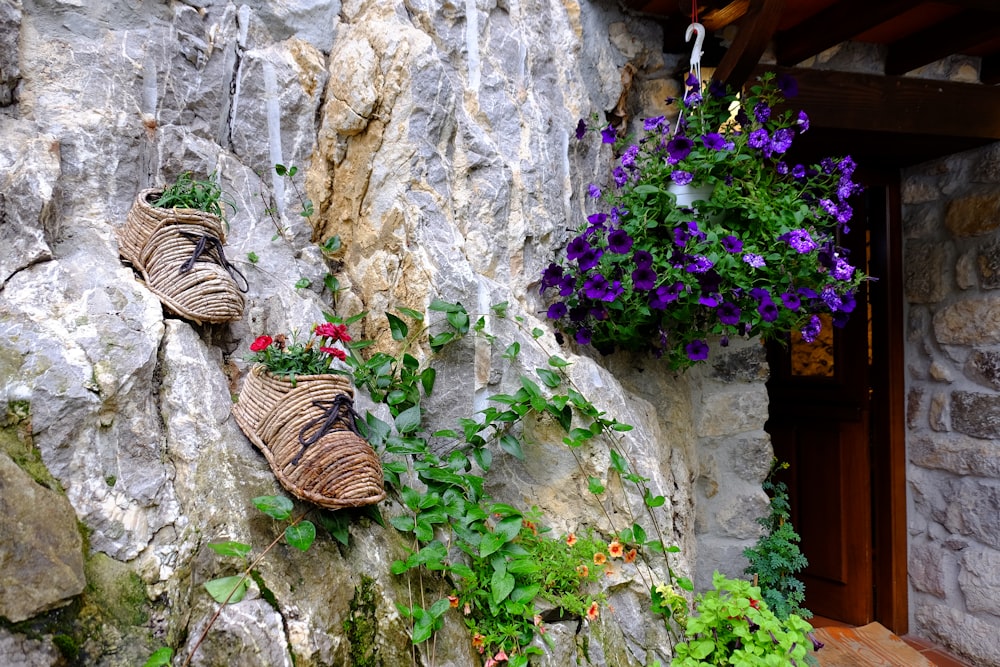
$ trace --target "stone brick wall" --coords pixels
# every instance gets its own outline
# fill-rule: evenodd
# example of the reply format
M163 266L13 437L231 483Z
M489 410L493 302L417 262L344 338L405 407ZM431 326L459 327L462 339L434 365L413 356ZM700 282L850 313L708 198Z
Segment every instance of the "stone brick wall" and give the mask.
M905 296L908 321L906 360L908 393L907 406L909 561L911 631L941 642L979 665L1000 665L1000 340L1000 148L999 144L907 170L903 178L903 203Z

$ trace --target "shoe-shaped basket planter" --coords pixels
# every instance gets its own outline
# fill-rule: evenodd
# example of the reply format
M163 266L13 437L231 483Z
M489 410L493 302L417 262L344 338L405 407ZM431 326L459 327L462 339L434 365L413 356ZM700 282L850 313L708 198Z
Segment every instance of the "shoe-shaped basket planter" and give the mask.
M140 273L145 284L160 300L169 311L197 323L223 323L241 319L245 308L244 294L248 288L245 276L224 256L225 226L218 216L197 209L163 208L152 205L164 191L156 188L140 191L127 216L126 223L118 230L119 254Z
M353 386L345 376L334 374L296 376L294 385L290 380L273 375L260 365L253 367L245 380L232 413L242 431L264 455L281 485L298 498L334 510L376 504L385 498L381 461L371 445L359 434L355 424L356 414L353 409Z

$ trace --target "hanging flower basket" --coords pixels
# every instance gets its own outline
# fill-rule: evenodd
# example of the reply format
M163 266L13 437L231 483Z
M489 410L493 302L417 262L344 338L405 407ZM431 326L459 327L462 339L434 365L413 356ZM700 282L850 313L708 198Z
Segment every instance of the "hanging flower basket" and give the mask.
M334 374L296 376L295 381L273 375L264 366L258 365L251 370L244 383L233 414L240 428L264 455L282 486L299 498L329 509L357 507L378 503L385 498L381 463L376 453L357 431L353 406L353 389L347 377Z
M163 194L163 189L147 189L139 193L129 211L125 225L118 230L119 252L140 274L145 284L171 312L197 323L223 323L241 319L245 306L244 293L248 288L245 276L226 258L224 250L225 227L221 217L197 209L156 207L153 203Z

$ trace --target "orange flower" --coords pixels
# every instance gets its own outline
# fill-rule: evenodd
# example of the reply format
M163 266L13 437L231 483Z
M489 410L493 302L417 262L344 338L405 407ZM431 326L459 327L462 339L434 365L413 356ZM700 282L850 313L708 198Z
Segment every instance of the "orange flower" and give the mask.
M589 569L587 565L579 565L576 569L578 575L582 578L586 578L589 574Z
M596 552L593 557L593 562L598 565L602 565L608 560L603 552Z
M574 533L570 533L566 538L566 544L571 547L575 545L577 541L577 538Z
M449 595L448 598L450 606L450 608L457 608L459 603L459 599L458 597L453 595Z
M621 543L615 540L608 544L608 551L611 558L621 558L624 552L624 549Z
M592 621L597 619L599 614L599 608L597 603L595 600L588 609L586 614L588 619Z
M485 638L481 633L476 633L472 639L472 644L473 648L477 649L481 655L484 651L484 642Z
M537 535L538 533L536 524L526 519L522 519L523 526L531 530L533 534Z
M624 554L624 560L626 563L630 563L634 562L637 556L637 551L634 547Z

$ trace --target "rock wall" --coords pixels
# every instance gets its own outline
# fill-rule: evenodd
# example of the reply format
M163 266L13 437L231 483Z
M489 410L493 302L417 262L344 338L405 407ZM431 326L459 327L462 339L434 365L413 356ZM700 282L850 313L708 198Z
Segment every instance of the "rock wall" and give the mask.
M280 492L267 464L229 417L254 335L307 328L329 310L345 316L408 307L424 312L432 297L461 302L474 314L506 300L511 318L490 334L533 350L513 365L488 345L461 345L443 359L428 413L442 428L485 407L485 396L505 390L556 352L572 362L572 378L600 409L635 427L623 443L653 492L668 499L655 515L667 538L682 549L670 562L677 572L706 582L714 566L739 574L741 550L756 537L752 518L767 505L759 486L771 456L761 425L766 409L760 346L738 346L706 368L675 378L645 358L581 356L546 335L534 346L531 328L545 328L536 279L585 214L585 184L604 177L609 155L576 145L570 134L581 116L651 111L675 88L657 25L620 14L614 2L527 0L285 2L0 0L0 408L0 498L6 539L1 547L0 664L138 665L163 644L186 656L216 609L201 583L235 569L206 546L221 539L267 545L277 528L253 509L251 498ZM243 602L226 607L191 664L346 665L360 641L371 642L383 664L472 665L478 660L460 619L449 614L433 648L410 646L408 623L396 609L414 582L390 574L389 564L406 553L402 535L357 516L346 547L324 536L306 553L280 546ZM251 283L246 314L237 324L198 326L166 314L157 299L119 259L116 235L137 192L186 172L216 174L233 203L227 252ZM666 578L661 560L621 569L604 584L615 609L595 623L553 623L556 648L538 664L644 665L671 655L663 628L648 612L648 588L638 574ZM498 454L490 489L497 499L540 507L555 531L590 527L609 536L607 518L558 438L536 424L538 446L521 462ZM277 163L301 167L297 185L315 204L315 217L305 220L296 189L272 169ZM354 335L393 345L384 321L374 316L359 323ZM593 451L586 472L605 480L614 478L606 452ZM316 245L337 234L345 251L331 258ZM642 499L624 494L612 515L642 508ZM362 639L350 630L361 613L376 629ZM448 593L444 583L423 581L431 598ZM25 558L16 548L35 544L45 560ZM331 294L325 278L333 273L343 289ZM381 512L400 511L390 499Z
M910 551L909 555L911 631L938 641L980 665L1000 665L1000 577L1000 516L996 511L1000 498L1000 298L997 269L1000 264L1000 144L955 156L906 171L904 182L904 266L908 324L907 343L908 402L907 406Z

